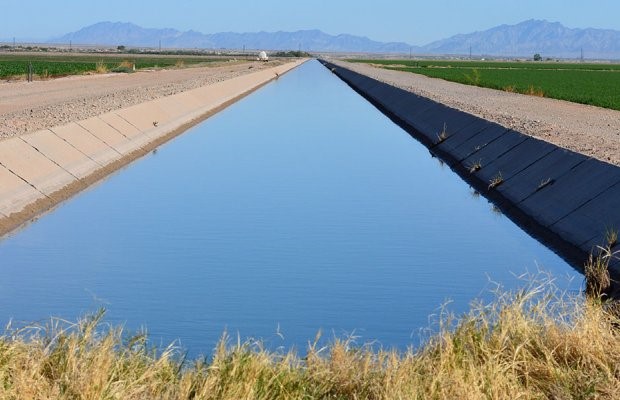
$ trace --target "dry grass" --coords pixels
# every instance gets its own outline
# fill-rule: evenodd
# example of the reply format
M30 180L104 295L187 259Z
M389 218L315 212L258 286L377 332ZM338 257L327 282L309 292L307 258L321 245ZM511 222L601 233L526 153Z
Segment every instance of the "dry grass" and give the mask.
M131 73L135 71L135 63L127 60L123 60L125 61L120 62L117 66L112 69L111 72L120 73Z
M448 138L447 125L448 124L444 123L443 128L441 132L437 133L437 140L438 138L437 144L441 144L443 142Z
M520 91L516 86L512 85L509 85L502 88L503 91L511 93L522 93L528 95L539 97L545 97L545 92L540 88L534 87L533 85L529 85L527 89L523 91Z
M598 256L590 255L589 259L585 266L584 271L586 282L586 296L591 299L598 300L606 300L609 296L612 288L609 270L609 261L617 255L612 252L611 248L614 244L608 245L604 247L597 246Z
M45 68L41 74L39 74L39 79L44 80L49 80L51 78L48 70L46 69Z
M134 63L130 61L126 60L125 60L120 63L119 62L118 68L130 69L133 70L134 68Z
M480 159L478 160L473 162L467 167L470 173L472 173L472 174L478 171L482 168L482 160Z
M101 74L108 73L109 71L108 66L102 61L100 61L96 63L95 71L97 74Z
M526 91L525 90L524 94L539 97L545 97L545 95L544 91L540 88L536 88L532 85L530 85Z
M615 229L611 228L607 228L605 233L606 239L606 245L610 247L610 248L615 246L618 242L618 231Z
M547 178L542 180L541 180L537 188L537 190L540 190L549 185L553 183L552 179L551 178Z
M102 312L73 325L53 319L48 326L8 331L0 340L0 399L344 399L615 399L620 391L620 339L618 335L619 321L594 291L585 297L560 291L551 280L530 279L525 287L515 292L497 292L493 302L473 304L469 312L460 318L444 313L436 333L419 348L401 352L353 346L349 340L335 340L329 347L321 348L311 343L304 358L292 353L266 351L259 343L230 344L225 335L210 358L189 362L183 360L180 350L172 347L159 351L149 348L143 335L127 337L120 328L106 327L101 323ZM600 265L606 266L609 258L600 257Z
M504 181L501 171L500 170L490 181L488 187L489 190L497 187L503 183Z

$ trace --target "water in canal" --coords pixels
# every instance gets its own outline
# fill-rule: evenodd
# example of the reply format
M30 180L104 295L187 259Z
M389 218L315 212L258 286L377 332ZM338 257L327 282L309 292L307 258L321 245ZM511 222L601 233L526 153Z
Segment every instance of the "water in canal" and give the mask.
M498 282L514 287L517 275L542 268L560 277L574 277L565 287L577 289L583 279L563 261L496 212L485 199L474 195L467 184L429 155L428 151L316 61L308 62L189 131L183 135L0 242L0 321L40 321L55 315L72 320L105 306L109 322L122 323L131 331L145 326L154 339L166 345L176 339L193 355L210 353L224 329L236 336L262 338L270 346L294 346L302 350L321 328L326 336L354 334L359 342L374 340L386 347L404 348L417 342L421 330L444 302L451 299L454 312L467 310L468 303Z

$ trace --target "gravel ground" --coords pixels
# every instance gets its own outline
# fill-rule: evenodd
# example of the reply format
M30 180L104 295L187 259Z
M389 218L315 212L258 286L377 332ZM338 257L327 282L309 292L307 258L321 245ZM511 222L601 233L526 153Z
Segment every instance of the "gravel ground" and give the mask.
M536 97L465 85L406 72L388 70L365 64L351 63L340 61L333 61L334 63L392 85L442 103L449 106L478 116L571 150L594 157L600 160L620 166L620 111L611 110L553 99Z
M143 71L127 74L82 75L29 83L24 81L13 81L0 83L0 140L10 137L85 119L114 110L211 84L262 69L273 67L283 63L276 61L267 63L243 61L218 63L213 66L178 69Z

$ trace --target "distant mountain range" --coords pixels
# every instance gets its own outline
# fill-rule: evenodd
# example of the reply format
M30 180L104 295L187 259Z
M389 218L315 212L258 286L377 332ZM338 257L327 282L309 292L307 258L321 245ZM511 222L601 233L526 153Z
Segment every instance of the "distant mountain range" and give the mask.
M586 58L613 59L620 59L620 31L599 29L574 29L568 28L557 22L550 22L543 20L528 20L515 25L502 25L484 31L458 35L442 40L431 43L423 47L423 51L432 54L468 54L470 50L475 54L482 55L509 56L531 56L536 53L540 53L544 57L580 58L582 49Z
M110 45L121 45L141 47L157 47L161 44L163 48L252 49L279 50L297 50L325 52L402 53L407 54L411 51L418 54L444 54L467 55L471 52L475 55L502 56L531 56L538 52L544 57L580 58L582 49L586 58L620 59L620 31L599 29L574 29L568 28L557 22L550 22L543 20L528 20L515 25L502 25L484 31L458 35L421 46L412 46L403 42L380 42L364 37L345 34L330 35L318 30L304 30L292 32L221 33L205 34L192 30L184 32L173 29L155 29L143 28L131 23L109 22L101 22L49 41L51 43L62 43Z
M333 36L318 30L303 30L292 32L270 32L242 33L226 32L210 34L205 34L192 30L183 32L172 29L155 29L143 28L132 23L109 22L101 22L52 40L51 42L60 43L89 44L122 45L144 47L158 47L161 42L161 47L172 48L242 49L289 50L348 52L394 53L409 52L410 46L405 43L386 43L374 41L368 38L344 34Z

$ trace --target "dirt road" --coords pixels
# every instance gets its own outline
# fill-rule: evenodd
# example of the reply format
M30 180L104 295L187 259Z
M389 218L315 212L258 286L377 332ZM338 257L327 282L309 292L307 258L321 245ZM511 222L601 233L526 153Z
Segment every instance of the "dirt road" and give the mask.
M218 63L208 67L144 71L128 74L85 75L33 82L18 81L0 83L0 139L6 138L87 118L125 107L207 85L241 75L282 64L278 61L265 63L257 62L238 61Z
M449 106L478 116L571 150L591 156L603 161L620 166L620 111L612 110L553 99L530 96L490 89L470 86L406 72L388 70L364 64L335 61L348 68L400 88L434 100Z

